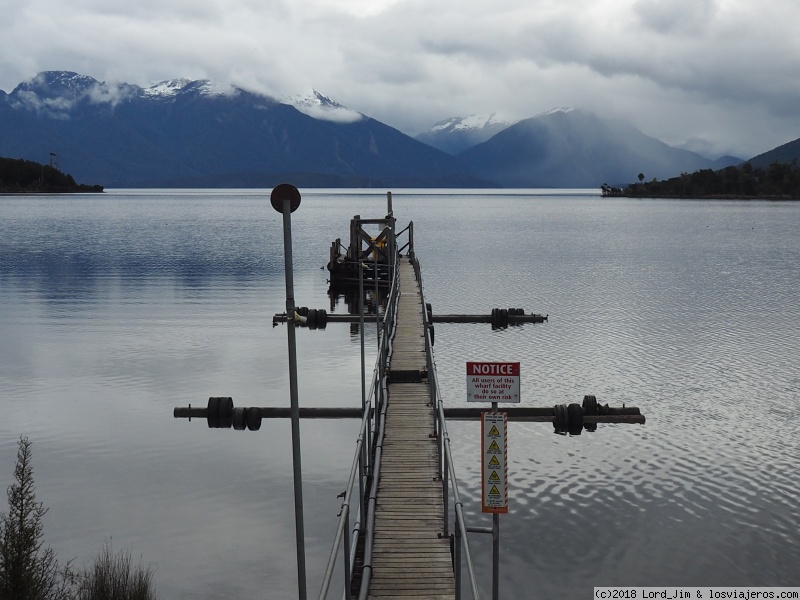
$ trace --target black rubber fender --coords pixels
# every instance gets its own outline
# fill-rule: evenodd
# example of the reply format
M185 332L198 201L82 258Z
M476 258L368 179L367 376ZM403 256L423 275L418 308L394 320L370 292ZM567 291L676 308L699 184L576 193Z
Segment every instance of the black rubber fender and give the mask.
M232 425L234 430L240 431L246 429L245 416L245 408L241 407L235 407L232 412Z
M207 410L207 422L209 428L219 428L218 422L219 402L220 398L216 397L210 397L208 401Z
M583 410L580 404L572 403L567 406L568 420L568 431L570 435L580 435L583 428Z
M508 318L509 314L507 309L499 309L499 320L501 328L507 328L509 324L509 320Z
M232 415L234 407L233 401L231 397L223 397L219 399L218 426L220 428L230 428L232 424Z
M245 412L245 422L248 430L252 431L256 431L260 429L262 419L259 408L247 408Z
M555 434L564 435L567 433L568 425L568 414L566 405L560 404L554 406L555 417L553 423Z

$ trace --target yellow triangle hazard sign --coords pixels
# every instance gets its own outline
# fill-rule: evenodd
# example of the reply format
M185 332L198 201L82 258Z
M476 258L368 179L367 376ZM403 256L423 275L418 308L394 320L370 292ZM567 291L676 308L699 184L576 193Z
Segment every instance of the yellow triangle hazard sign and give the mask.
M493 485L489 492L489 495L500 495L500 493L496 485Z
M500 479L496 471L492 471L492 472L489 477L489 481L494 482L499 481Z
M489 462L489 465L494 466L498 466L501 464L500 463L496 456L492 456L492 457Z
M493 435L499 435L499 432L495 425L494 424L490 430L488 435L492 436Z
M499 451L500 450L496 440L493 440L489 447L489 450L495 451Z

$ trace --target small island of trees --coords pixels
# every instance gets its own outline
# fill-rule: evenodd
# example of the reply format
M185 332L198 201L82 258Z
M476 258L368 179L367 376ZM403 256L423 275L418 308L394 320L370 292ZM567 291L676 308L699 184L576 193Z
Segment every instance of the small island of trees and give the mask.
M38 163L33 161L0 157L0 193L96 193L103 192L103 186L77 184L71 175L65 174L53 166Z
M640 173L638 177L640 183L632 183L623 188L612 187L605 183L600 187L603 197L663 198L778 199L800 199L800 170L795 159L790 163L773 162L767 169L754 167L748 162L738 166L730 166L720 170L704 169L662 181L655 179L648 182L643 181L644 175Z

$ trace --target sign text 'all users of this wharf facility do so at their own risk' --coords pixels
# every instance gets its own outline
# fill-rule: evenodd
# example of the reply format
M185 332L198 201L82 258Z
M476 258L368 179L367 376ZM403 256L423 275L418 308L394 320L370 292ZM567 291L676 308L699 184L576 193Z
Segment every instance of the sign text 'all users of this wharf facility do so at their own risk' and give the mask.
M497 402L520 403L520 362L467 362L467 400L471 402Z

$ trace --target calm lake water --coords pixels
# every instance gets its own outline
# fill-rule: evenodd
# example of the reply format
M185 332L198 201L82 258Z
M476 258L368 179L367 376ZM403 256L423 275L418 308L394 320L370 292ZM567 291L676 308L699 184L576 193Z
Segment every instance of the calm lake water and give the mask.
M467 360L519 360L522 364L522 402L531 407L576 402L590 392L602 403L639 406L648 419L645 426L601 425L593 435L555 436L550 425L512 423L509 428L510 514L501 516L501 596L505 598L590 598L592 586L800 586L800 202L610 200L578 192L446 192L395 190L393 208L401 226L413 220L427 299L438 313L488 313L493 307L515 307L550 315L548 323L492 332L488 325L437 325L435 355L447 404L466 405L464 365ZM48 507L44 537L63 559L87 564L107 540L153 566L160 596L165 599L296 598L290 422L265 422L259 433L208 429L204 421L173 420L173 406L205 405L208 396L232 396L237 405L289 406L285 327L271 326L271 316L284 310L282 223L264 191L110 191L102 196L0 197L0 485L11 484L19 435L32 440L38 499ZM355 444L356 421L301 422L309 596L316 598ZM351 216L382 217L386 211L383 192L303 190L303 204L293 215L296 299L301 306L328 307L326 261L331 240L346 237ZM348 326L330 326L324 331L298 331L301 406L360 406L360 341ZM490 518L480 513L479 424L450 424L469 524L489 526ZM490 596L491 539L477 534L470 538L485 596ZM367 327L367 347L375 347L375 332Z

